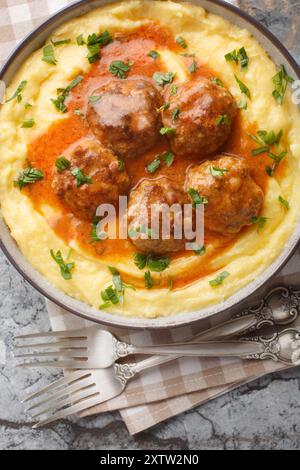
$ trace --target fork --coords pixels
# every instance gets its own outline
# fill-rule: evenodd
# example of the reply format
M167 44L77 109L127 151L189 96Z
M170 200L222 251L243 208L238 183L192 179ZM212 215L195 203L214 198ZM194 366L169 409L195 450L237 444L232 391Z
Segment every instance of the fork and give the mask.
M60 367L72 369L93 369L110 367L120 358L126 357L132 354L166 354L167 345L163 345L162 353L157 346L138 347L118 340L111 333L96 326L75 330L32 334L15 337L23 340L44 338L56 340L32 344L24 344L15 346L15 357L21 359L31 359L35 362L26 362L18 365L18 367ZM278 308L278 298L290 298L293 292L286 288L276 288L270 292L258 307L249 309L239 314L233 319L199 334L193 338L186 339L184 342L204 341L228 338L243 333L252 331L265 325L288 325L294 322L299 310L295 308ZM53 360L39 361L37 359L49 357ZM27 350L28 352L20 354L19 350Z
M74 372L26 398L23 402L28 402L39 397L43 399L30 406L27 411L36 410L33 419L38 419L37 423L32 427L37 428L74 414L78 413L105 402L117 396L123 392L129 380L147 369L166 363L175 358L165 357L152 357L138 363L124 364L115 364L109 368L96 370ZM175 345L171 349L175 354L179 352L185 356L210 357L239 357L243 359L272 359L290 366L299 364L300 352L300 331L294 328L290 328L268 338L258 337L240 341L225 341ZM165 354L171 353L169 347ZM46 398L49 392L50 396Z

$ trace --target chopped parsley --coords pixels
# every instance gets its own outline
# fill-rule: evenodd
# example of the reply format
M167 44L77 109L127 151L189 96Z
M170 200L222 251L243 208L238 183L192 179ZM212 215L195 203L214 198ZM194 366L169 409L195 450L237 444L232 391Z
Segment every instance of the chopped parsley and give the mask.
M100 59L101 55L100 48L101 50L101 46L105 46L112 42L114 40L113 39L110 33L107 30L102 33L98 35L94 33L88 36L87 42L88 54L87 58L88 58L90 64L97 62L96 61ZM78 40L79 36L77 39L78 44ZM81 37L80 40L81 42Z
M161 155L161 156L164 160L167 166L169 167L173 164L175 157L175 155L170 151L168 151Z
M220 79L217 77L213 77L211 80L213 83L224 88L225 86L221 79Z
M123 303L124 299L125 292L125 288L130 288L134 290L136 289L134 287L126 284L122 281L120 273L117 269L113 267L109 267L110 272L113 276L113 284L101 292L101 297L104 302L99 308L102 310L119 303Z
M222 177L230 170L226 169L223 169L217 168L213 166L210 167L210 172L213 177Z
M257 231L259 232L263 230L268 220L268 218L263 216L253 216L251 220L254 225L257 225Z
M198 64L196 60L193 60L191 64L188 69L190 73L196 73L198 69Z
M107 237L108 239L107 233L103 231L98 231L98 225L100 221L100 218L98 217L94 217L92 224L91 237L91 239L93 242L97 242L105 240Z
M219 274L218 274L216 278L210 281L209 280L209 284L212 286L210 287L217 287L223 284L224 280L231 275L226 271L223 272Z
M65 263L65 262L62 256L61 251L56 251L56 255L52 249L50 252L51 256L56 263L57 263L60 268L61 273L62 277L66 280L71 280L72 278L72 271L75 267L75 263Z
M270 167L266 167L266 171L269 176L273 176L278 167L280 163L287 154L287 153L285 150L278 155L273 154L275 153L269 152L268 155L274 162L272 166Z
M127 78L127 75L130 70L132 66L132 63L126 63L122 61L113 61L110 65L109 70L111 73L121 79L123 79Z
M247 68L249 63L249 58L247 54L246 49L243 47L238 50L234 50L231 52L225 55L225 60L228 62L234 62L238 65L239 62L240 64L242 69Z
M65 101L69 95L72 89L76 87L83 79L83 77L79 75L79 76L74 79L65 89L59 89L58 91L58 95L57 99L51 99L51 101L54 105L60 112L64 113L68 110L65 104Z
M174 128L163 128L165 127L161 128L160 133L162 135L170 135L174 136L176 133L176 129Z
M58 47L62 45L70 44L71 43L71 39L63 39L65 40L61 40L55 41L51 40L51 44L52 43L54 47Z
M181 48L182 47L184 49L188 48L187 47L187 44L183 37L181 36L177 36L176 39L177 44L179 44Z
M246 100L240 100L237 104L238 109L241 109L246 110L248 108L248 104Z
M80 109L76 108L74 111L74 114L80 117L84 116L84 114L81 110L80 112Z
M82 34L78 36L77 35L76 41L79 46L81 46L85 45L85 41L83 37L83 34Z
M92 103L98 102L102 97L101 95L91 95L93 96L89 96L88 99L89 102Z
M172 83L175 77L175 73L171 72L164 72L166 73L160 72L156 72L153 74L153 78L157 85L163 87L170 83Z
M82 170L77 167L73 167L71 171L72 175L76 178L77 187L79 187L85 184L92 184L92 180L90 177L86 176Z
M150 271L146 271L144 275L144 277L145 287L150 290L151 289L154 287L154 281L151 275L151 273Z
M196 209L198 205L204 205L208 204L208 201L206 197L204 196L200 196L198 192L198 191L193 188L188 189L188 193L192 200L194 209L195 207Z
M157 157L149 164L148 164L146 168L148 172L152 174L156 172L159 168L161 164L161 161L159 157Z
M224 115L219 115L216 120L216 124L217 126L228 125L229 123L229 119L227 114L222 114Z
M12 96L4 102L7 103L15 99L17 99L17 102L21 102L22 100L22 95L21 93L24 89L28 82L26 80L22 80L18 86L16 90Z
M170 93L169 91L170 96L176 95L176 94L178 90L178 89L177 85L173 84L170 89Z
M53 45L51 43L43 48L43 52L42 61L52 65L56 65L57 64L57 60L55 58Z
M142 270L146 267L152 272L162 272L166 270L169 266L170 265L170 261L168 257L156 257L150 254L149 255L145 255L140 253L136 253L134 256L134 262L138 269Z
M236 82L237 82L242 93L246 95L250 100L251 98L251 94L249 88L236 76L238 75L234 75Z
M288 210L290 209L290 205L289 202L280 195L278 198L279 201L287 211Z
M250 134L251 139L259 145L259 147L255 149L252 150L252 155L255 156L270 151L271 147L274 145L279 145L281 141L283 135L283 131L281 130L280 130L277 135L274 131L271 131L259 130L256 135L252 135Z
M194 253L200 256L203 256L206 252L206 248L203 244L202 246L195 242L189 245L190 249L192 249Z
M21 189L25 186L29 184L32 184L43 179L44 177L44 173L40 170L32 167L28 167L22 172L20 172L19 176L17 181L13 181L15 186L20 188Z
M124 161L122 159L118 159L118 170L121 174L124 171L125 167Z
M159 112L161 112L169 108L171 103L169 102L167 103L166 103L156 110Z
M32 104L28 102L29 103L25 103L24 107L26 110L34 108L33 107L33 105Z
M178 120L180 113L180 108L178 107L173 111L172 115L172 119L173 121Z
M160 56L160 54L155 50L153 50L149 52L148 55L150 57L154 59L154 60L159 58Z
M35 124L35 120L33 118L29 118L29 119L24 120L21 126L21 128L32 128Z
M57 169L58 173L61 173L70 168L71 164L69 160L65 157L63 156L56 159L55 165Z
M156 233L153 229L149 228L145 225L143 225L130 230L129 229L128 236L131 238L137 238L141 235L139 234L143 234L147 235L148 238L153 239L158 239L158 235Z
M279 105L283 104L285 94L287 90L289 84L294 83L295 80L290 76L288 74L284 65L281 65L279 72L273 77L273 83L275 86L275 88L272 94L274 98Z

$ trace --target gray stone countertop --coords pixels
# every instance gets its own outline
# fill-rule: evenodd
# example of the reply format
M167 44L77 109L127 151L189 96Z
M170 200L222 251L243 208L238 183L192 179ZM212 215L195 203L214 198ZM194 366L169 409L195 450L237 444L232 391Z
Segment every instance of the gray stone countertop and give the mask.
M44 299L22 279L1 253L0 256L0 449L78 449L143 449L156 450L207 449L300 449L300 403L299 399L300 369L272 375L237 390L159 425L135 437L130 437L125 426L117 412L80 420L76 418L67 419L42 430L33 430L20 402L25 392L39 386L45 385L59 375L47 370L24 370L12 368L11 351L13 336L23 328L34 326L35 330L48 330L49 324ZM299 35L300 4L298 0L240 0L239 4L273 31L289 48L296 58L300 60Z

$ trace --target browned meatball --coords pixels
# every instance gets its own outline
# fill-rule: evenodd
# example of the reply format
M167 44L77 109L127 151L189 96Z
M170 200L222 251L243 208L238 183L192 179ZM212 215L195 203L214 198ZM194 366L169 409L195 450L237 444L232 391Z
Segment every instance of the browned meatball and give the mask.
M129 79L127 80L113 80L94 91L93 95L101 96L101 99L88 105L87 119L92 131L99 140L107 147L113 150L118 156L131 158L142 154L153 146L157 139L161 125L161 119L157 110L161 105L161 97L157 91L150 82L142 79Z
M67 151L64 156L69 160L69 167L60 173L55 171L52 183L52 188L56 195L70 206L75 215L85 219L91 219L95 214L97 207L101 204L112 204L117 206L119 195L127 194L129 187L129 178L124 166L119 164L118 160L111 151L103 147L97 140L85 139L76 147Z
M221 148L225 143L230 135L233 121L237 113L237 108L233 98L229 91L207 79L203 78L196 81L188 82L179 87L177 93L170 97L170 106L164 110L162 115L164 127L174 129L174 132L169 134L173 151L177 154L198 157L202 157L214 152Z
M258 216L262 208L264 197L263 191L254 181L250 174L249 168L246 162L241 158L229 156L220 156L218 159L206 162L200 165L193 167L189 170L186 178L185 187L186 191L191 195L191 189L197 191L200 197L204 197L206 202L204 211L205 223L205 228L217 232L224 234L233 234L237 233L245 226L253 224L253 218Z
M185 245L185 241L182 236L179 237L176 227L182 228L182 220L176 211L170 211L170 225L167 216L164 220L162 216L164 205L170 207L176 204L179 210L183 212L183 205L188 203L188 199L182 188L164 176L154 180L144 180L131 192L129 202L127 215L129 235L137 249L143 253L166 254L184 249ZM153 220L159 221L159 225L151 224L151 215ZM163 221L166 220L166 226ZM167 227L170 227L169 232Z

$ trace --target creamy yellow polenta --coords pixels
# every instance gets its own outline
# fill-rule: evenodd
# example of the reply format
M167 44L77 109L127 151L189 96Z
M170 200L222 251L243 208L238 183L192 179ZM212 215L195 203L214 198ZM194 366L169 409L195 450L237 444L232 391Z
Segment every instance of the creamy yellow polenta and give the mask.
M56 95L57 87L65 88L78 74L88 72L90 65L86 58L86 48L77 46L75 38L81 34L85 37L92 32L99 33L107 29L113 34L120 31L129 31L153 21L157 21L171 29L174 35L183 35L188 45L186 52L193 52L214 69L227 85L238 102L242 97L239 87L234 78L234 66L224 60L224 55L234 49L244 46L250 58L250 65L241 77L251 91L252 97L247 109L242 111L245 125L256 123L258 128L277 131L283 129L288 152L286 169L279 177L269 178L263 212L268 221L263 231L258 232L255 226L244 233L230 248L214 258L212 266L216 273L226 270L231 274L219 288L210 287L211 275L196 282L183 289L172 291L165 289L147 289L127 290L124 304L115 305L111 312L129 316L152 317L173 315L182 312L189 312L221 302L258 277L279 255L300 217L300 117L298 109L292 102L290 92L286 94L283 106L277 104L272 95L273 87L272 78L278 69L250 33L229 23L222 18L208 13L201 8L185 3L132 0L97 9L86 15L66 23L53 34L55 40L71 38L73 43L55 49L57 64L54 68L41 60L42 50L37 51L24 63L7 90L7 98L13 94L21 80L27 80L28 84L22 93L23 99L20 104L14 99L0 108L0 144L1 152L0 197L2 214L24 255L38 271L57 287L73 297L96 307L100 305L100 291L111 283L111 275L107 268L107 264L87 256L74 242L67 246L51 229L46 221L47 207L44 217L34 210L30 200L13 183L27 158L27 144L38 135L48 129L51 124L66 117L55 109L49 98ZM67 281L62 278L58 268L49 255L50 250L61 250L65 257L69 251L73 247L72 261L76 263L72 280ZM166 275L173 277L186 271L190 271L206 261L206 257L193 256L187 259L182 258L172 262ZM170 52L162 51L162 56L167 68L177 73L177 79L184 82L187 78L187 73L180 56ZM112 264L123 273L138 277L144 276L130 259L112 259ZM21 128L21 122L33 117L37 125L28 129ZM280 195L290 202L290 211L286 210L277 200ZM24 102L32 103L33 108L25 109Z

